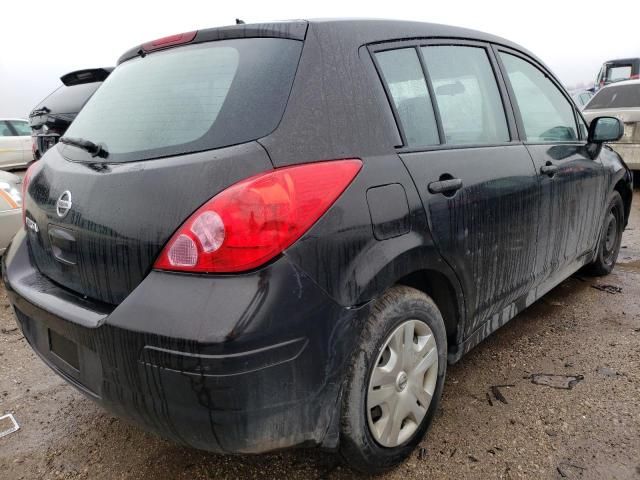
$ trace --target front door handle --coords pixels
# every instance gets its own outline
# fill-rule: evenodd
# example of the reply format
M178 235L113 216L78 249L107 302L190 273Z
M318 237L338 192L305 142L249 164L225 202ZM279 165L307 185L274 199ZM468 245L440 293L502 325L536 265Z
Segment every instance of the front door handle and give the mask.
M543 174L547 175L551 178L558 170L558 166L552 164L551 162L546 162L548 163L542 166L541 165L540 172Z
M428 191L433 194L444 193L442 194L452 193L462 188L463 184L462 180L457 178L448 179L432 182L428 184Z

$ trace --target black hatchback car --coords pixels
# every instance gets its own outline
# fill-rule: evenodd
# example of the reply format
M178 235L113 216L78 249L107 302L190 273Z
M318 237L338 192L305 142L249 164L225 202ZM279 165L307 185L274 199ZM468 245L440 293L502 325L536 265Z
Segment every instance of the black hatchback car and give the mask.
M50 148L57 143L59 139L66 131L84 105L114 69L111 67L78 70L65 74L60 79L63 85L59 87L45 98L30 112L29 119L32 130L33 148L33 159L38 160Z
M297 446L316 446L339 450L350 466L372 473L396 465L418 444L435 414L448 366L579 268L606 275L614 266L630 210L633 181L621 158L603 143L621 137L620 121L602 116L588 126L561 84L536 57L509 41L479 32L438 25L396 21L320 20L232 26L175 35L132 48L76 118L63 139L27 172L24 202L25 228L18 233L5 257L2 273L21 329L34 350L58 374L105 408L179 443L216 452L256 453Z

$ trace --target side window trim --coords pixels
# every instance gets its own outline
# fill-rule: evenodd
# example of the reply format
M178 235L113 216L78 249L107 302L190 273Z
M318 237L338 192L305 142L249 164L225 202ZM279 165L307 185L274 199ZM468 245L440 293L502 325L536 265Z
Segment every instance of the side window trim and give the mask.
M388 105L389 105L392 119L392 123L395 127L396 131L392 133L395 141L394 148L401 148L405 143L405 136L399 121L398 113L395 105L393 101L389 90L382 73L381 67L370 45L365 45L359 48L365 49L372 64L375 76L384 93ZM389 112L386 112L385 115L388 116Z
M582 111L573 101L574 107L574 114L576 118L576 124L580 142L584 142L586 145L588 138L588 128L589 124L585 119L583 115ZM584 133L580 127L581 121L585 126L587 131ZM590 98L588 98L582 106L583 108L589 102Z
M556 78L542 65L534 59L518 51L499 45L492 45L496 59L503 77L505 81L512 108L515 116L517 126L521 139L524 144L532 145L545 144L544 142L532 141L527 140L521 113L517 103L515 94L510 83L505 66L500 57L501 52L517 57L531 65L542 73L559 91L572 107L576 132L582 137L580 130L577 116L582 114L579 114L574 102ZM585 143L586 139L579 138L578 140L560 141L555 143L571 144Z
M426 82L429 95L431 99L432 107L434 111L440 144L440 147L447 145L446 138L444 132L442 120L438 103L433 87L431 77L427 69L421 46L414 46L415 49L418 56L424 78Z
M404 148L407 144L407 138L396 106L389 87L383 75L381 67L376 57L376 53L384 51L395 50L407 47L401 46L393 48L374 48L374 45L369 45L368 48L369 53L376 70L378 78L383 87L388 104L391 108L402 144L400 145L394 145L395 148Z
M577 131L579 138L579 142L587 143L587 139L584 135L583 129L581 127L581 121L585 126L588 131L588 124L582 115L581 111L578 107L574 105L574 113Z
M523 125L517 109L517 105L513 91L506 75L506 71L503 66L498 53L497 45L491 44L488 49L493 67L496 73L500 90L507 113L507 117L512 141L524 142L526 137L524 133Z
M494 50L497 46L487 42L443 37L443 38L407 40L401 40L370 44L367 47L377 73L378 79L383 85L387 101L392 111L402 143L394 146L400 153L404 153L467 148L481 148L510 145L523 142L520 134L522 127L516 114L510 87L504 76L502 65L497 54ZM445 144L443 126L435 97L431 80L420 47L437 46L444 46L442 45L479 47L485 49L498 89L503 107L508 130L510 138L510 142L493 144ZM434 110L440 141L439 145L412 147L408 146L400 117L391 95L390 90L384 78L375 54L379 52L402 49L403 48L414 48L419 58Z

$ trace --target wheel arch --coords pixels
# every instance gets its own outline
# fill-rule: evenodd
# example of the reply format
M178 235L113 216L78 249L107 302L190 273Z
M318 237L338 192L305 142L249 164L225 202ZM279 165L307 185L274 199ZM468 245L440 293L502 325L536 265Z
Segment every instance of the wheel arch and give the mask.
M464 317L463 305L461 303L461 295L448 277L443 273L437 270L428 268L415 271L404 276L399 279L396 284L408 286L421 291L426 294L434 301L440 312L444 321L449 345L454 348L461 340L460 336L463 330L461 327Z
M631 203L633 194L630 186L628 182L623 178L616 183L613 190L618 192L622 198L624 207L624 217L625 227L627 224L630 216L631 208Z

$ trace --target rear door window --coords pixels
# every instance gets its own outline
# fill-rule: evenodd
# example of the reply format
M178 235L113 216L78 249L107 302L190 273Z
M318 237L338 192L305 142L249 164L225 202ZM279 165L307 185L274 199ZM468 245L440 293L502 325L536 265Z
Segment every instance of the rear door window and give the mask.
M376 58L399 117L405 137L405 144L411 147L436 145L440 143L436 120L426 82L416 50L412 47L394 50L384 51L376 53Z
M8 137L15 136L8 124L4 121L0 121L0 137Z
M588 110L598 109L621 108L636 108L640 107L640 83L635 84L623 85L613 85L600 89L588 104Z
M122 162L147 159L213 149L251 141L271 133L280 121L290 92L303 42L293 40L269 38L253 38L216 41L174 48L131 59L118 66L84 107L67 132L67 137L75 137L103 144L109 153L107 162Z
M501 52L500 55L513 91L524 128L527 140L533 142L548 142L569 141L578 140L576 121L573 104L566 98L558 87L539 69L527 61L511 54Z
M445 137L445 143L454 145L469 144L494 144L508 142L510 139L505 112L494 73L485 49L480 47L460 46L428 46L422 48L427 71L431 81Z

